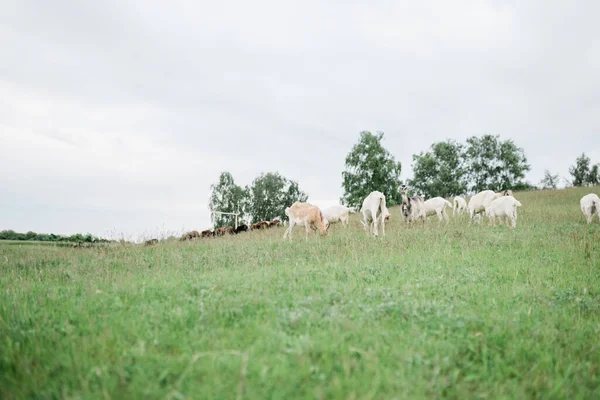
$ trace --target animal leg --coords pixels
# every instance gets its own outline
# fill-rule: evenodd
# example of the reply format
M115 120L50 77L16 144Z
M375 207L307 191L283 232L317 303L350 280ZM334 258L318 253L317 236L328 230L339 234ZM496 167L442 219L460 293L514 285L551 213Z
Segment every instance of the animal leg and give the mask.
M592 223L594 215L593 210L591 207L584 209L584 213L586 217L587 223Z
M290 232L290 229L294 226L290 223L287 229L284 231L283 240L285 240L288 236Z
M378 223L377 214L377 210L371 210L371 213L373 217L373 233L376 238L378 235Z
M370 233L370 222L368 218L367 217L367 210L363 211L363 220L364 218L363 225L364 229L367 235L371 234Z

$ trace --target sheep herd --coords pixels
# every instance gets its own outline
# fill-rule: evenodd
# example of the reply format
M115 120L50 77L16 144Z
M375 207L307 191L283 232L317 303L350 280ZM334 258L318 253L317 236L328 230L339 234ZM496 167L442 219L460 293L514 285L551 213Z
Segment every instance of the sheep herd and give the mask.
M506 222L507 226L516 229L517 219L517 208L523 206L513 195L512 190L504 190L500 192L485 190L474 195L467 202L464 196L455 196L452 203L441 197L436 197L425 200L423 196L418 195L408 196L409 187L403 186L401 190L402 200L400 208L404 220L410 226L420 221L424 223L427 217L435 215L440 223L448 223L449 219L446 209L451 207L453 216L469 213L469 223L480 222L483 215L488 217L489 225ZM296 202L284 210L289 221L274 220L257 222L249 227L243 224L235 228L231 226L211 230L187 232L179 239L183 241L216 236L232 235L248 231L267 229L281 225L288 225L282 238L291 240L294 226L305 226L306 237L313 230L318 230L321 234L326 235L331 224L340 222L346 228L349 223L349 214L356 213L355 209L340 205L336 205L323 209L308 203ZM380 227L383 236L385 236L385 223L390 217L384 193L373 191L363 200L360 210L362 217L361 223L368 235L378 236ZM597 194L592 193L582 197L580 201L581 209L588 223L592 222L595 215L600 221L600 199ZM152 239L145 242L146 246L158 243L158 239Z
M439 222L449 223L449 218L445 208L453 208L453 216L469 213L469 224L475 222L479 223L484 215L488 217L489 225L494 227L497 222L515 229L517 224L517 209L523 205L514 197L512 190L505 190L498 192L487 190L482 191L472 196L467 203L466 199L461 196L456 196L452 203L441 197L436 197L426 200L420 195L408 196L409 188L404 185L401 189L402 200L401 209L403 218L410 226L419 221L425 222L427 217L437 215ZM330 223L341 221L344 226L348 226L348 214L354 211L348 207L337 205L321 211L318 207L307 203L297 202L285 210L290 222L282 238L292 239L292 231L295 225L304 226L307 234L312 230L319 230L321 234L327 234ZM377 237L381 228L381 234L385 237L385 222L389 219L390 215L386 205L386 196L381 192L373 190L363 201L360 212L364 218L360 221L367 234ZM592 222L594 215L600 219L600 198L595 194L589 194L580 199L581 209L585 216L588 223Z
M521 206L520 202L513 197L512 191L507 190L496 193L490 190L485 190L471 197L468 204L464 198L459 196L455 197L453 204L441 197L436 197L426 200L421 196L416 194L412 196L408 195L409 188L404 185L401 189L402 200L401 211L404 219L410 226L420 221L424 223L427 217L436 215L440 223L442 222L449 223L449 218L445 208L452 208L454 216L469 212L470 220L479 222L482 214L485 213L488 217L491 225L495 225L497 219L501 224L504 219L509 226L515 228L517 219L517 207ZM369 234L378 235L378 225L381 225L382 233L385 237L385 216L389 216L385 203L385 197L381 192L375 191L365 198L361 210L363 217L362 224Z

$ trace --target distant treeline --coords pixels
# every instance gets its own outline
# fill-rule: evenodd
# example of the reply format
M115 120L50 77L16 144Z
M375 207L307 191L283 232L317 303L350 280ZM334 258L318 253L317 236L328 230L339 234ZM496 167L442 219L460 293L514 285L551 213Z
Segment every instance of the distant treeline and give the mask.
M89 234L76 234L69 236L50 234L38 233L30 231L26 233L19 233L12 230L4 230L0 232L0 240L36 241L51 242L72 242L95 243L106 243L110 242L109 240L100 238Z

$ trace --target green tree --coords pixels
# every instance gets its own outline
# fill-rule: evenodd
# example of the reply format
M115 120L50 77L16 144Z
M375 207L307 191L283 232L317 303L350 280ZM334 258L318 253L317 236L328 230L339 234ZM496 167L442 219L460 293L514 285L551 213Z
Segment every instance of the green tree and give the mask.
M600 185L600 164L596 164L591 168L590 172L588 180L589 180L589 184L595 186Z
M36 233L32 231L28 231L25 235L25 240L29 240L30 241L36 240L37 236L37 234Z
M297 182L290 180L276 172L270 173L262 174L254 180L250 186L246 188L249 196L246 205L247 211L250 216L250 222L254 223L265 220L271 220L277 217L283 220L287 218L284 210L296 201L304 202L308 199L308 195L300 190Z
M438 196L447 197L465 193L467 184L466 177L466 170L464 160L464 145L451 140L435 143L431 145L429 152L413 155L413 162L412 166L414 174L413 180L409 180L409 185L421 192L427 197L434 197Z
M559 175L557 174L551 174L549 170L545 170L544 177L540 182L540 186L544 189L556 189L559 182Z
M485 135L481 137L472 137L467 140L466 161L468 172L470 189L477 192L488 189L499 191L505 189L514 189L532 186L522 181L526 172L530 170L530 166L527 162L523 149L517 147L512 140L500 141L498 135Z
M239 220L244 219L244 207L246 203L247 192L241 187L235 184L233 177L229 172L221 172L218 183L211 185L211 195L209 201L209 208L211 211L232 212L240 212ZM229 226L234 226L235 216L211 213L211 217L214 228Z
M375 134L364 130L360 135L359 141L351 150L345 158L345 170L342 174L344 194L340 201L347 205L360 207L365 197L371 192L376 190L382 192L386 197L387 205L401 204L401 196L399 192L401 168L401 163L395 161L394 157L382 146L381 142L384 136L382 132Z
M590 171L590 159L583 152L576 160L576 165L569 167L569 172L573 177L572 182L573 186L584 186L589 183Z

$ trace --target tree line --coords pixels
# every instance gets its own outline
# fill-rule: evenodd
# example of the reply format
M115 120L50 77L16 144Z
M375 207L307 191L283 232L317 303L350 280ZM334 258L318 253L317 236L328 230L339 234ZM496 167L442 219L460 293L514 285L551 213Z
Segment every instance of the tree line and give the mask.
M427 151L413 155L412 160L413 177L405 181L409 186L427 197L448 197L487 190L533 190L538 188L525 181L525 175L531 168L523 149L512 140L502 140L499 135L487 134L468 138L464 143L450 140L433 143ZM402 164L383 146L384 133L364 131L359 133L359 139L346 156L344 169L342 173L342 186L344 193L340 200L342 204L353 207L360 207L364 198L372 191L377 190L385 193L388 205L393 206L401 203L400 187L405 183L401 179ZM230 172L222 172L216 184L212 185L209 205L210 211L239 212L241 220L251 223L285 217L284 209L296 201L306 201L308 195L300 189L297 182L286 178L276 172L262 174L246 187L237 186ZM577 186L600 185L600 164L591 165L590 159L583 153L569 170L574 179L568 183ZM556 188L559 182L559 176L547 171L539 186L542 188ZM233 224L231 217L212 213L212 221L215 228Z
M285 208L296 201L306 202L308 195L299 189L298 183L283 176L277 172L264 173L255 178L251 184L243 187L236 184L231 173L227 172L221 172L218 183L211 185L211 193L209 201L209 207L214 228L232 225L232 216L216 214L211 211L239 213L239 220L250 224L265 220L272 220L276 218L283 220L285 216Z
M38 233L31 231L24 233L19 233L12 230L2 230L0 233L0 240L29 241L58 242L68 242L99 243L106 243L110 240L100 238L89 234L80 234L80 233L68 236L52 234Z

